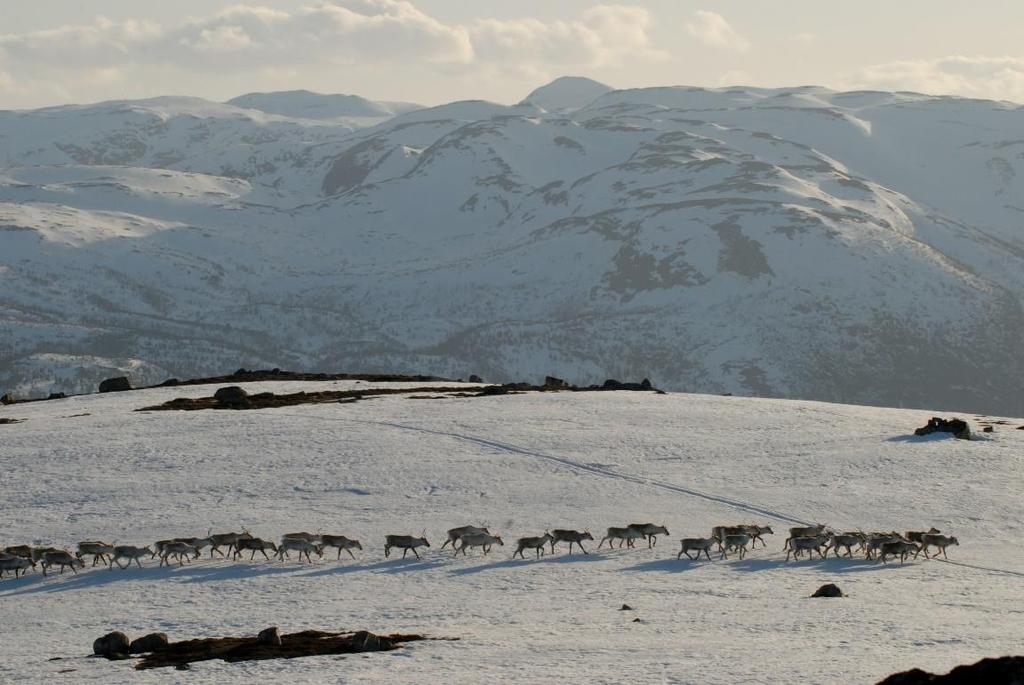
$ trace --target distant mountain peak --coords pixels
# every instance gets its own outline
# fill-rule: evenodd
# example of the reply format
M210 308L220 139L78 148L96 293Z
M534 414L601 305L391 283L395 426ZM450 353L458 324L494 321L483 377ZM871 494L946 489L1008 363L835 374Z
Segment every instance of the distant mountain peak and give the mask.
M532 91L520 104L524 105L529 104L536 106L548 111L562 111L582 108L599 97L615 89L588 77L564 76L556 79L551 82Z
M241 108L257 110L265 113L289 117L322 120L330 120L352 117L388 118L403 113L422 108L414 103L373 101L356 95L336 94L323 94L305 90L287 91L249 93L235 98L225 103Z

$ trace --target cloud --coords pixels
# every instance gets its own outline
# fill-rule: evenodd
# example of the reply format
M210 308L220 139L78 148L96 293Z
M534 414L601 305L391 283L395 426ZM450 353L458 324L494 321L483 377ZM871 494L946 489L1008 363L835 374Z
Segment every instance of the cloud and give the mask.
M300 74L307 83L337 78L339 67L347 81L382 77L384 73L436 75L463 80L493 80L513 75L517 78L546 78L572 69L608 67L667 59L668 55L653 47L650 37L652 18L646 9L633 5L595 4L567 20L541 21L534 19L481 19L465 24L444 21L424 12L408 0L332 0L281 10L253 4L237 4L172 26L149 22L97 20L92 23L18 34L0 35L0 87L31 102L30 93L70 92L83 99L97 99L89 84L122 82L131 86L132 95L154 88L170 76L175 83L191 83L202 73L205 81L230 78L229 73L251 80L262 73ZM109 93L125 93L110 86Z
M617 5L598 5L585 10L577 20L545 22L534 19L505 20L487 19L477 21L471 28L471 37L477 59L497 65L509 64L519 69L530 69L538 67L595 66L618 65L625 59L636 60L660 60L664 55L651 46L648 31L651 20L648 11L642 8Z
M696 12L691 20L684 25L690 35L705 45L716 48L740 52L744 52L750 48L750 42L735 30L723 16L714 12L702 10Z
M979 98L1024 102L1024 59L1010 57L966 56L956 55L933 60L908 60L868 66L841 79L840 86L849 89L906 90L934 94L947 94Z

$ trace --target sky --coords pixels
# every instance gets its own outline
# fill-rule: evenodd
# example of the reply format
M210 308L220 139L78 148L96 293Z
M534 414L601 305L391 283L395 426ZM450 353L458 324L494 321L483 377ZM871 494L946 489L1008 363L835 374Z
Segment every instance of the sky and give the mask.
M303 89L433 105L466 98L516 103L536 87L562 75L588 76L617 88L671 85L780 87L815 84L838 89L907 90L1024 102L1024 3L1020 0L865 0L846 2L827 0L659 0L612 2L585 0L288 0L139 2L131 0L0 0L0 110L169 95L193 95L221 101L246 92Z

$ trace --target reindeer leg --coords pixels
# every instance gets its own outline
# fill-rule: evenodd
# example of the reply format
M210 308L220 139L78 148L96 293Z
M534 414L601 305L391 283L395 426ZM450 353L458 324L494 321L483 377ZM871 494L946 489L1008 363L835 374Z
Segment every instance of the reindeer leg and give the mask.
M350 555L350 556L354 561L355 559L354 555L351 550L351 549L346 549L346 550ZM340 549L339 551L339 559L340 557Z

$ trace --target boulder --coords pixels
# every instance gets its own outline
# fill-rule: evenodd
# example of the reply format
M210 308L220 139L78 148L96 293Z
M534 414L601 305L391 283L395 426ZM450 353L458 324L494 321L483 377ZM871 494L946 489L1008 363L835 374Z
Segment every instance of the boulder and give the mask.
M570 386L568 382L563 379L551 376L545 376L544 388L568 389Z
M825 584L818 588L811 596L813 598L826 597L824 598L843 597L844 595L838 586L834 584Z
M128 378L123 376L121 377L112 378L102 381L99 385L99 393L118 392L132 390L132 387Z
M156 652L167 648L169 642L166 634L161 632L149 634L131 641L129 648L129 653L134 654Z
M939 432L952 433L956 438L970 440L970 430L967 422L957 418L949 419L945 419L938 417L932 417L925 426L919 428L914 431L914 435L921 436Z
M878 685L972 685L983 683L987 685L1019 685L1024 682L1024 656L1003 656L1005 657L983 659L973 664L958 666L945 675L931 674L917 668L892 675L881 681Z
M237 386L220 387L214 394L214 398L221 406L232 408L247 408L252 406L248 393L243 389Z
M366 652L385 651L392 648L392 643L388 640L367 631L359 631L352 636L353 644L361 646L362 650Z
M52 400L62 399L66 398L66 394L61 392L55 393L50 393L47 399Z
M483 383L483 381L480 376L474 374L469 376L468 382L471 383Z
M7 405L15 404L17 401L12 393L7 393L0 397L0 404Z
M278 627L269 627L259 632L257 636L257 642L261 644L277 646L281 646L282 644L281 636Z
M93 644L93 651L95 655L110 659L127 659L130 652L130 643L128 638L123 632L115 631L96 639Z
M630 606L630 605L623 603L619 610L622 611L630 611L634 609Z
M160 384L160 387L174 387L180 385L180 380L176 378L168 378Z
M983 432L987 433L991 433L995 431L994 430L993 426L989 425L982 428Z

